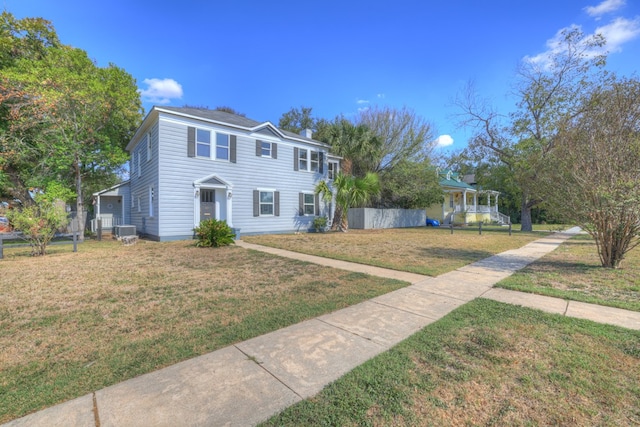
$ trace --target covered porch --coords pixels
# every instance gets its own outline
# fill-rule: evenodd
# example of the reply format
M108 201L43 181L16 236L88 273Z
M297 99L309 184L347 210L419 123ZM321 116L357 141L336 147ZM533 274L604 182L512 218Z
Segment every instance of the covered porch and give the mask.
M130 192L129 187L129 182L127 181L93 194L94 217L90 222L90 227L92 232L97 232L99 223L103 232L112 233L115 226L127 224L130 222L128 205Z

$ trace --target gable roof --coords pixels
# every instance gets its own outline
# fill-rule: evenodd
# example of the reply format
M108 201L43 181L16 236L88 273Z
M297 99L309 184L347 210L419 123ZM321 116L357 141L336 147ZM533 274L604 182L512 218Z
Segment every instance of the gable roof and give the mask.
M472 186L460 179L460 175L456 172L447 169L439 172L439 182L441 186L446 187L465 189L473 191L476 191L476 188Z
M326 143L291 132L280 129L268 121L264 122L260 122L235 114L223 111L195 108L188 107L154 106L145 118L126 148L128 150L133 148L132 142L137 140L138 134L143 127L148 118L162 112L176 115L188 118L193 118L209 122L215 124L235 128L252 133L275 136L281 139L302 142L328 149L332 148Z

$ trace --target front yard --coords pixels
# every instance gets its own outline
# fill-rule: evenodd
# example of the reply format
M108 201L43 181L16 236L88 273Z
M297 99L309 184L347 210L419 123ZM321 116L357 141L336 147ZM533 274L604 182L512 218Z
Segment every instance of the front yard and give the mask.
M527 233L514 231L510 237L506 227L485 227L481 235L476 227L455 228L452 235L448 227L435 228L419 227L415 228L372 230L350 230L346 233L337 232L245 236L241 239L249 242L320 256L433 276L439 275L506 250L518 248L547 234L548 231Z
M208 249L194 247L193 242L141 242L132 247L109 241L80 244L78 253L72 253L70 245L52 246L47 257L30 258L30 248L5 248L0 267L0 423L162 367L401 288L408 284L294 261L236 247ZM615 425L619 421L639 422L640 333L559 317L479 299L465 306L374 361L363 366L318 397L291 409L273 424L313 424L348 425L419 424L430 418L435 425L483 424L541 425L558 423ZM367 250L377 265L437 274L533 240L547 233L508 233L503 229L486 231L479 237L477 229L455 230L422 228L341 233L257 236L245 239L261 243L274 242L287 249L321 252L342 259L367 261ZM596 298L601 303L639 310L640 247L630 253L621 270L600 270L591 240L580 235L500 285L541 293L568 292L558 295L578 299L576 292Z

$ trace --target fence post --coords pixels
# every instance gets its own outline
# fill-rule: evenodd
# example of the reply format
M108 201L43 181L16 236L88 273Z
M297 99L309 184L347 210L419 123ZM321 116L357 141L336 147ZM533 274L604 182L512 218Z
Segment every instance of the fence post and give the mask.
M483 222L481 221L479 221L479 235L482 235L482 226Z
M1 234L0 237L0 259L3 259L3 238Z
M102 220L103 219L99 218L97 220L97 240L100 241L101 241L102 237Z
M509 236L513 235L512 234L512 225L510 220L509 222Z
M453 234L453 223L450 223L450 234Z
M73 219L71 224L73 239L73 252L76 253L77 251L77 221L73 221Z

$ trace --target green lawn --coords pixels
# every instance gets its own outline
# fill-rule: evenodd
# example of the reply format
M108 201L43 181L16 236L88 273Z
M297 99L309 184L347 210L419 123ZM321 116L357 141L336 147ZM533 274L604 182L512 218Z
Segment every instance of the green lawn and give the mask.
M577 235L541 259L497 284L497 287L585 302L621 308L640 312L640 246L628 253L620 269L607 269L601 267L594 240L589 235Z
M478 299L461 307L393 348L355 369L326 388L316 396L293 406L266 422L262 426L445 426L478 425L541 426L546 425L607 426L640 425L640 332L568 318L482 299Z

